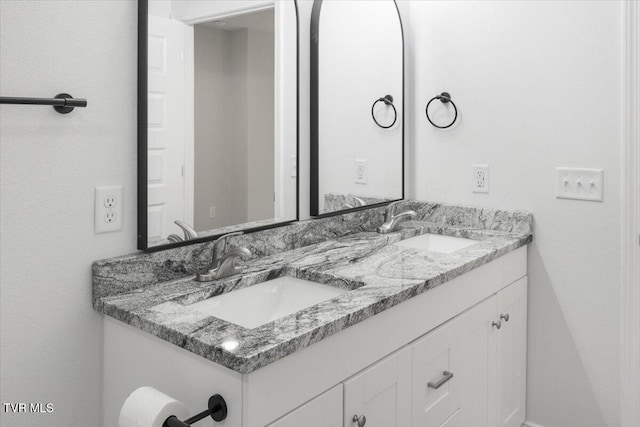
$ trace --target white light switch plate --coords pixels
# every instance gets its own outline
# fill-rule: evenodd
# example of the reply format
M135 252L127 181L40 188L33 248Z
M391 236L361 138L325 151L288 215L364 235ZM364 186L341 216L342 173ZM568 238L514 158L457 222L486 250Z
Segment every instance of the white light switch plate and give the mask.
M603 201L603 169L598 169L556 167L556 198L583 200L592 201Z
M95 208L94 229L96 234L122 230L123 200L123 186L103 186L95 188Z

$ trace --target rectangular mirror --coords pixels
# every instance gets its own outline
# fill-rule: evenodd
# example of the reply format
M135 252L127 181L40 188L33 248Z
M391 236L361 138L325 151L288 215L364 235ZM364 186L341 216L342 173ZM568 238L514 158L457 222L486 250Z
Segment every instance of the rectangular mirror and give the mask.
M150 251L210 240L232 231L255 231L287 224L298 219L298 20L297 5L294 0L198 0L139 0L138 187L138 248Z
M404 198L404 55L402 23L396 3L392 0L323 1L314 0L311 22L311 175L310 214L320 216L383 204Z

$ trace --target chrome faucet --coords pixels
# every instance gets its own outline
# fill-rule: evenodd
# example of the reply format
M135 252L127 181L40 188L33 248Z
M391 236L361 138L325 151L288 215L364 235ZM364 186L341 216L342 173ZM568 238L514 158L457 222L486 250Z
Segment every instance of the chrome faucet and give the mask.
M345 209L353 209L351 208L366 206L367 204L364 200L354 195L349 194L349 198L350 197L354 200L354 204L347 203L345 202L342 208Z
M394 215L395 207L403 201L397 201L391 203L386 206L385 215L385 222L377 229L378 233L383 234L389 233L397 230L400 221L416 217L417 213L412 210L405 211Z
M242 267L238 265L238 258L245 260L251 257L251 252L247 249L243 247L228 248L228 242L231 237L237 236L243 234L243 232L234 232L219 237L214 243L212 259L211 264L205 269L199 272L196 276L196 281L207 282L222 278L242 272Z
M184 231L184 238L178 235L174 234L169 235L167 238L170 242L174 243L198 238L197 232L188 224L182 221L177 220L173 222Z

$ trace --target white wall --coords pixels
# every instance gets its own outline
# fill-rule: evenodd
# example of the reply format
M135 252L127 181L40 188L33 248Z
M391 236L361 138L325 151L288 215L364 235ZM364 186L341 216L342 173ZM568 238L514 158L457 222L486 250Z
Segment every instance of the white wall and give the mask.
M0 71L2 96L51 97L62 91L88 100L88 106L64 116L45 106L0 106L1 233L0 242L1 359L0 376L1 402L52 402L55 411L50 414L8 414L0 411L0 425L13 427L68 426L99 426L102 393L103 319L91 306L91 263L95 260L135 251L136 149L136 111L137 3L132 1L19 1L1 0L0 5ZM124 231L97 235L93 234L94 186L124 184Z
M411 52L406 67L416 67L408 83L409 110L413 108L411 153L415 196L422 199L531 210L536 217L536 238L530 250L529 384L528 419L547 427L618 425L619 374L619 182L621 107L621 2L401 2ZM91 310L91 261L135 250L135 191L136 3L132 1L82 1L36 2L1 0L0 5L0 67L2 96L49 96L64 91L89 99L89 106L64 117L47 107L5 106L0 107L1 237L1 402L54 402L55 412L48 415L0 415L0 423L18 427L49 425L99 425L102 382L102 316ZM574 202L554 199L553 168L558 165L605 168L605 203ZM301 1L300 116L301 217L308 215L308 114L308 53L310 1ZM125 184L125 219L123 232L93 235L93 186ZM428 99L445 89L451 92L461 111L460 125L449 131L435 131L421 114ZM478 196L469 192L470 163L485 162L491 166L491 194Z
M408 23L411 78L408 93L412 119L411 163L415 197L419 199L531 211L536 220L535 239L529 252L528 420L546 427L598 427L619 425L620 251L622 80L622 1L565 2L518 1L488 2L412 1L403 17ZM605 172L604 203L555 199L555 166L603 168ZM460 111L459 125L443 132L432 127L423 115L427 100L445 90L450 92ZM471 163L487 163L490 167L490 194L471 194Z

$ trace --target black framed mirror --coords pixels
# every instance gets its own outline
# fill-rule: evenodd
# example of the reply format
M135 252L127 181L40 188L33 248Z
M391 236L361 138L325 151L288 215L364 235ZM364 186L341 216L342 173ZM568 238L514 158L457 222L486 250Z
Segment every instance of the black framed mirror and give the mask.
M404 37L400 14L395 0L358 0L332 1L314 0L311 22L311 171L310 212L312 216L325 216L382 205L404 198Z
M299 21L297 0L233 1L221 2L214 0L187 2L176 0L158 1L138 0L138 248L149 252L216 239L220 235L236 231L250 232L286 225L299 219L299 189L297 160L299 149L299 95L298 91Z

